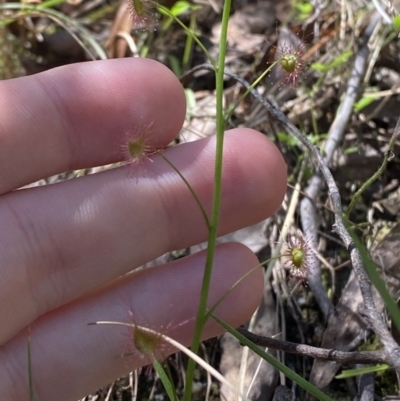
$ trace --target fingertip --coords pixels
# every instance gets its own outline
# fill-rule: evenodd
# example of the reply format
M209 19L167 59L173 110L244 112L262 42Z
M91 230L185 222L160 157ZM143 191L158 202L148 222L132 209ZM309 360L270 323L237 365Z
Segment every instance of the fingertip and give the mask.
M138 271L120 278L112 283L67 305L54 310L41 317L31 325L31 341L34 357L32 365L37 395L42 400L54 400L61 392L66 399L76 399L150 361L139 355L132 338L132 324L147 327L168 335L187 346L192 342L195 318L198 308L206 257L206 252L202 251L186 258L179 259L166 265ZM263 289L263 274L255 255L244 245L235 242L218 245L215 254L208 304L209 309L225 295L214 313L235 328L249 319L261 300ZM26 389L22 386L15 388L15 377L26 381L28 374L26 355L26 332L21 332L18 336L1 347L0 351L6 360L13 360L13 366L0 366L0 394L8 396L3 399L27 400ZM221 334L224 330L210 318L202 335L207 338ZM112 325L87 325L99 321L127 322L129 327ZM129 359L120 358L129 350ZM88 370L92 374L87 377Z
M224 160L225 176L230 178L225 180L225 189L231 203L236 201L232 193L239 193L236 197L242 205L241 209L248 217L248 225L253 224L271 216L281 205L285 195L287 186L287 166L281 153L272 141L265 135L255 130L247 128L237 128L226 132L226 138L224 146Z
M0 194L46 177L69 170L99 166L123 160L121 149L124 145L121 140L127 134L149 133L149 146L155 150L166 147L180 131L186 112L186 101L183 89L179 81L173 73L160 63L147 59L132 58L95 61L64 66L32 76L15 79L0 83L0 121L0 157L3 167L0 173Z
M181 129L186 113L186 99L182 85L172 71L158 61L142 58L125 58L88 62L62 67L39 74L37 78L48 94L60 94L55 100L61 103L56 105L63 110L66 121L62 134L69 137L72 158L70 162L75 169L82 165L89 166L104 164L120 160L121 135L143 131L149 131L149 145L157 149L167 146Z

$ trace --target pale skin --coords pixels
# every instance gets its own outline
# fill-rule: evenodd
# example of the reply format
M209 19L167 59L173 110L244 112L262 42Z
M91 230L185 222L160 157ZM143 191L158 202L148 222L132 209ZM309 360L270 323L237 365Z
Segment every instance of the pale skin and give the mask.
M83 63L64 67L30 77L0 82L0 400L29 401L27 350L28 326L31 332L32 372L36 399L42 401L76 400L147 362L136 353L128 359L119 357L131 344L129 333L117 326L87 325L98 320L131 321L165 332L186 345L190 345L205 261L204 252L158 267L123 276L127 272L171 250L185 248L207 239L207 229L200 210L182 180L158 154L135 164L57 184L15 191L24 185L65 171L93 167L119 161L123 154L120 150L127 133L147 132L149 136L148 145L156 149L164 148L179 133L185 114L185 97L180 83L170 71L155 61L140 59L126 59ZM222 200L219 233L224 234L260 221L275 212L282 201L286 188L286 166L278 150L265 136L252 130L242 128L227 132L225 138ZM167 149L164 153L193 186L208 214L212 203L215 139L209 138ZM209 303L213 304L241 277L258 264L255 255L242 244L231 243L217 246ZM261 299L263 287L262 271L257 269L233 291L217 310L219 316L235 327L249 319ZM203 334L205 339L223 332L215 323L208 322Z

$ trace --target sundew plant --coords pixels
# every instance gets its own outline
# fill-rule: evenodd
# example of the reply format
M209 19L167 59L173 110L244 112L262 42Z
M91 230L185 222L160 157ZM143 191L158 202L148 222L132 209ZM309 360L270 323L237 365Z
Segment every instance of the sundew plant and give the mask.
M151 309L141 316L140 306L152 304L146 300L157 300L158 306L164 299L161 291L128 291L128 299L138 294L139 302L118 304L123 312L131 312L128 324L103 314L84 318L84 331L87 324L120 326L116 330L124 330L124 350L112 348L106 359L114 358L116 366L126 373L129 363L135 366L153 365L169 399L190 401L198 396L194 384L199 382L197 364L234 393L238 401L250 398L250 388L260 376L258 369L246 390L247 373L254 372L251 359L256 353L258 363L279 370L282 387L291 385L295 393L290 397L305 398L305 391L320 400L332 400L326 393L318 389L315 376L348 365L369 365L367 368L332 373L332 380L384 370L400 376L399 302L394 300L400 290L391 281L389 256L397 254L400 122L396 115L398 84L393 80L399 60L399 19L397 4L390 0L374 0L370 2L292 2L293 12L282 17L276 13L245 51L237 46L251 22L233 19L243 16L244 3L258 6L277 2L207 2L214 22L204 24L204 1L124 0L76 18L59 8L66 0L48 0L43 2L3 2L3 29L20 24L38 43L54 31L68 34L83 53L82 60L114 57L97 42L99 32L92 33L88 26L102 27L107 12L126 21L126 31L117 29L111 35L119 57L148 55L168 64L184 86L187 100L199 105L203 95L212 106L198 118L199 107L188 108L184 130L195 120L211 120L215 132L212 201L203 206L204 191L197 194L189 177L167 157L191 148L185 144L180 149L165 149L172 138L159 144L157 110L143 108L141 93L132 94L141 103L126 104L128 111L139 105L133 129L120 129L125 125L118 119L114 130L104 128L111 135L112 158L127 166L120 170L106 173L128 172L128 177L122 177L123 187L137 194L134 180L129 174L152 184L162 175L177 180L185 195L201 212L201 229L208 234L205 262L201 264L201 290L195 315L191 312L186 321L169 322L171 314L164 312L173 296L182 297L179 292L166 292L164 308L156 308L163 319L155 331ZM255 266L228 288L218 301L210 305L210 290L216 254L218 229L226 215L221 212L225 133L230 128L251 127L265 133L283 153L289 169L288 189L282 206L259 236L266 240L264 250L272 256ZM262 307L253 316L248 327L232 328L215 312L231 293L255 271L265 275L257 284L264 285L264 295L276 295L272 302L275 324L268 333L255 334ZM239 383L234 386L201 357L203 346L200 345L206 322L219 325L241 342ZM27 359L30 399L35 400L35 322L27 331ZM176 390L176 373L168 370L173 365L161 361L178 349L187 355L177 363L185 371ZM284 39L285 25L290 27L290 32L303 32L312 35L311 46L299 39L301 33L293 33L297 40ZM66 178L77 178L98 171L91 167L68 171ZM194 333L190 349L176 342L173 336ZM366 336L373 336L378 349L359 350ZM108 328L91 328L109 344L116 345L107 335ZM188 256L188 249L171 251L170 260ZM294 353L299 361L291 370L284 363ZM277 42L265 50L270 35L276 30ZM362 168L347 168L351 157ZM253 157L245 167L264 161ZM154 195L163 195L163 180ZM258 186L272 194L273 185ZM143 217L134 211L121 217ZM372 291L374 286L382 299L378 302ZM275 359L267 350L276 350L280 360ZM155 243L152 232L146 231L151 244ZM106 98L120 100L119 92ZM110 368L111 363L98 365L99 369ZM32 52L38 62L45 57ZM304 73L310 60L310 69L305 80ZM179 86L180 105L185 101ZM288 315L297 324L286 324ZM67 8L80 7L80 4L68 4ZM129 248L133 237L126 235ZM184 141L182 134L173 144ZM146 180L155 171L155 180ZM190 159L189 168L198 166ZM151 82L157 90L157 77ZM145 211L153 211L146 202ZM177 213L188 210L175 207ZM161 206L162 217L168 216ZM180 127L174 127L171 137Z
M201 338L201 334L206 321L212 314L207 309L207 302L210 285L216 242L221 200L223 151L224 141L224 134L229 116L234 110L225 111L223 103L225 60L227 48L227 31L231 5L231 1L225 1L222 15L221 36L218 59L213 59L209 53L203 47L193 31L183 25L179 19L166 8L148 0L128 0L129 8L136 30L153 29L157 25L160 14L166 15L177 22L187 34L204 49L215 72L216 102L216 153L214 179L214 192L211 216L205 216L208 229L208 243L206 263L204 272L201 295L195 326L195 330L191 350L194 354L198 354ZM279 69L280 75L284 75L284 82L289 85L295 86L303 69L302 57L305 49L301 46L296 47L284 44L278 48L275 62L266 69L241 98L241 100L270 72L275 68ZM155 153L163 152L162 150L149 148L146 131L139 135L126 135L126 141L123 145L123 149L127 163L137 163ZM133 346L142 354L147 355L155 361L158 349L165 340L165 336L137 326L133 326L134 335ZM306 257L308 250L305 240L291 238L286 256L290 261L294 276L304 278L306 274ZM190 357L187 368L184 400L191 400L195 365L200 360ZM322 395L307 382L305 385L311 393ZM294 374L292 379L300 381L303 387L305 383ZM165 373L159 372L167 389L169 386L164 382ZM204 214L204 210L194 192L197 201ZM172 163L163 156L168 164ZM157 364L156 369L160 369L161 365ZM330 399L321 395L322 399ZM184 182L190 187L190 182ZM269 358L271 363L275 361ZM280 364L275 365L280 368Z

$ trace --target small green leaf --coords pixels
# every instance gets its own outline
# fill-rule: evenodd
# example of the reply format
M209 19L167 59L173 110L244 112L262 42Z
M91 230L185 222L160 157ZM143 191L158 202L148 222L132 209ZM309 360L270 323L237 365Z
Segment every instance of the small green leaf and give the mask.
M358 150L359 150L357 146L354 146L347 148L344 150L344 152L345 155L352 154L358 152Z
M375 98L371 96L364 96L358 101L354 104L354 110L357 112L361 111L363 109L375 101Z
M176 401L178 400L174 387L169 378L167 374L161 364L154 358L153 361L153 365L158 374L163 385L170 400L172 401Z
M170 54L169 56L168 54L168 60L170 64L170 66L175 75L178 77L182 75L182 72L180 62L176 56Z
M400 14L398 15L397 15L393 18L392 25L394 29L394 30L399 31L400 31Z
M339 55L339 56L335 61L330 64L332 64L336 66L337 64L341 64L345 62L351 57L353 56L353 52L351 51L347 51Z
M300 12L303 14L309 14L313 11L313 7L311 3L309 2L296 2L295 4L295 8Z
M344 379L364 374L372 373L386 370L390 368L390 366L385 364L381 364L383 365L378 365L374 366L361 368L357 369L353 369L343 370L341 374L340 374L334 377L337 379Z
M186 98L187 109L189 110L194 109L194 108L196 105L196 101L194 93L192 89L187 88L187 89L184 90Z
M297 16L300 20L304 20L308 18L311 14L313 11L313 5L310 3L312 2L304 1L296 1L294 4L294 6L297 11L299 15Z
M185 1L178 1L171 7L171 11L172 15L176 16L176 17L184 13L191 8L191 4Z
M311 64L311 67L316 70L325 73L336 67L340 66L348 61L349 58L352 57L353 53L352 51L346 51L338 56L335 60L330 63L326 65L325 65L321 63L315 63Z
M283 132L278 132L277 135L278 139L283 143L290 147L294 147L294 146L298 145L299 141L296 138L289 135Z
M321 63L312 63L311 65L311 69L312 68L317 71L324 72L328 71L328 70L327 66Z
M317 135L308 135L306 136L309 141L314 145L318 145L318 143L324 140L328 137L328 134L321 134Z
M142 0L132 0L133 7L136 13L140 15L143 14L144 10L144 6Z

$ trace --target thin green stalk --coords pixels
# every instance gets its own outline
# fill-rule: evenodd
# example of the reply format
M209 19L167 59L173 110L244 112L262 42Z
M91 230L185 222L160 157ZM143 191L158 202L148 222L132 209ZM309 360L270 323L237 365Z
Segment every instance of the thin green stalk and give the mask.
M39 9L43 8L47 8L52 7L63 3L67 0L49 0L42 3L37 6Z
M184 52L183 58L183 62L182 71L186 71L187 67L189 64L192 54L193 50L193 39L192 35L187 35ZM189 29L194 32L196 28L197 14L197 13L196 9L192 9L191 12L190 20Z
M223 88L225 61L227 42L227 31L231 4L231 0L225 0L224 4L221 27L221 34L219 52L218 66L216 72L216 153L215 164L214 185L213 204L210 228L209 231L207 255L200 299L192 345L192 351L197 354L200 346L201 336L206 319L206 314L207 302L211 280L211 276L216 245L217 231L219 221L221 197L222 182L223 145L225 126L223 104ZM184 396L184 401L191 401L193 380L194 378L195 362L191 359L189 359L186 375L186 386Z
M194 190L190 184L179 170L166 156L161 153L158 154L163 158L166 163L170 165L179 176L188 188L194 198L200 209L203 215L205 221L207 225L207 229L210 229L210 224L209 219L203 205L200 200L197 194Z

